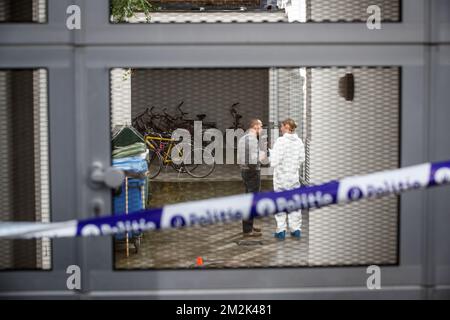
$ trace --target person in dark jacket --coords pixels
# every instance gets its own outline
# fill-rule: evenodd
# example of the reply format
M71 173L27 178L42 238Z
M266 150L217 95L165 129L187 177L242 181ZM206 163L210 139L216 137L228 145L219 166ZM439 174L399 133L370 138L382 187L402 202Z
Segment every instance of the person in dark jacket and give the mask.
M240 164L241 174L245 187L245 192L247 193L260 192L261 187L260 170L260 164L262 153L259 149L259 143L258 138L262 131L262 121L258 119L254 119L250 121L248 129L245 135L238 141L238 164ZM256 237L261 236L261 229L253 227L255 226L252 218L247 220L243 220L243 233L244 237Z

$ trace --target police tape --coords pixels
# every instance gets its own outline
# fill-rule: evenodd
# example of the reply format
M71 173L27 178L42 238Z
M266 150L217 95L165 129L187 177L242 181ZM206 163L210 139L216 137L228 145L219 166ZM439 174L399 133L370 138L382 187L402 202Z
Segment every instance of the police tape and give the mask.
M244 219L268 216L281 212L290 212L303 209L319 208L335 204L339 204L366 199L377 198L393 194L398 194L410 190L426 188L450 183L450 161L429 163L404 168L365 175L345 178L339 181L331 181L321 185L302 187L288 191L252 193L168 205L164 207L124 214L81 220L73 220L65 222L46 223L30 222L10 222L0 223L0 238L18 239L98 236L137 231L165 229L239 221Z

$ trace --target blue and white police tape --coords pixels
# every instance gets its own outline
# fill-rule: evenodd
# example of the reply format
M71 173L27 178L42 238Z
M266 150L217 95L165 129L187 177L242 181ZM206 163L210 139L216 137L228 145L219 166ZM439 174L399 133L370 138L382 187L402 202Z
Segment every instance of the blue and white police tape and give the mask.
M330 205L350 202L368 198L376 198L393 194L398 194L408 190L418 189L450 183L450 161L430 163L366 175L346 178L339 181L332 181L321 185L302 187L293 190L278 192L266 192L251 194L246 194L168 205L161 208L140 211L131 213L83 220L52 223L12 222L0 224L0 238L13 238L18 239L87 236L99 236L126 232L176 228L197 225L203 225L241 220L251 217L259 217L273 215L278 212L290 212L301 209L314 208L319 208Z

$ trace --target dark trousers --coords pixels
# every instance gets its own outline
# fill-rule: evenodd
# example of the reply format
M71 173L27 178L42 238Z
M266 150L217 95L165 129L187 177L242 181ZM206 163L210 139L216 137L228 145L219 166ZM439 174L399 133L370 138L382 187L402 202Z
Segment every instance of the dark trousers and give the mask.
M260 176L260 170L252 170L250 169L244 170L245 169L241 170L241 174L245 187L245 192L247 193L260 192L261 183ZM244 233L248 233L252 231L253 229L253 218L251 218L247 220L243 220L243 231Z

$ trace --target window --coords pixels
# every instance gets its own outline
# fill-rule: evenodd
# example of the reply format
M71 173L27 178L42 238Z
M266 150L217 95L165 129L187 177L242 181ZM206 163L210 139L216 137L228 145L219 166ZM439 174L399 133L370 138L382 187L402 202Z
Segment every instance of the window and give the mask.
M202 119L205 130L211 127L221 133L223 151L212 172L204 177L196 177L185 171L179 171L168 162L163 164L158 175L153 177L155 168L150 165L150 179L137 181L130 177L129 184L114 191L114 212L124 212L125 201L136 210L187 201L239 194L245 191L236 157L236 140L227 138L227 129L245 128L251 118L261 118L265 130L262 136L272 143L279 135L277 124L289 116L298 123L297 133L306 146L306 160L301 168L301 179L304 184L318 184L348 176L362 174L399 167L400 101L400 67L286 68L145 69L111 69L111 123L113 131L113 148L117 142L133 135L144 137L172 131L177 118L184 117L192 121ZM262 218L254 223L262 229L262 238L247 239L242 237L242 222L202 227L148 232L144 234L129 234L128 245L124 236L115 237L115 268L120 269L163 269L196 268L200 260L202 267L211 268L283 267L382 264L398 264L398 228L399 199L395 196L355 203L302 212L302 237L300 241L289 238L282 243L274 239L275 217ZM272 170L264 165L261 170L261 187L263 191L273 191ZM345 95L346 88L339 85L350 73L353 80L353 95Z
M298 22L302 23L317 22L366 22L369 16L373 14L371 10L367 12L369 7L375 5L380 8L380 16L381 22L401 22L401 0L379 0L375 1L365 0L265 0L258 1L250 0L245 1L223 0L219 1L211 0L207 1L203 0L186 2L171 0L149 1L144 9L141 3L133 0L112 0L112 12L111 21L135 23L147 22L152 23L211 23L220 22L231 23L238 22L242 23L253 22Z
M47 70L42 69L24 70L0 70L0 143L2 147L0 173L0 218L1 222L28 221L50 222L50 204L48 132ZM49 239L27 240L2 240L0 242L0 270L9 269L35 269L46 270L51 268L51 244Z
M17 23L28 23L32 22L39 23L45 23L47 20L47 5L46 0L0 0L0 22Z

